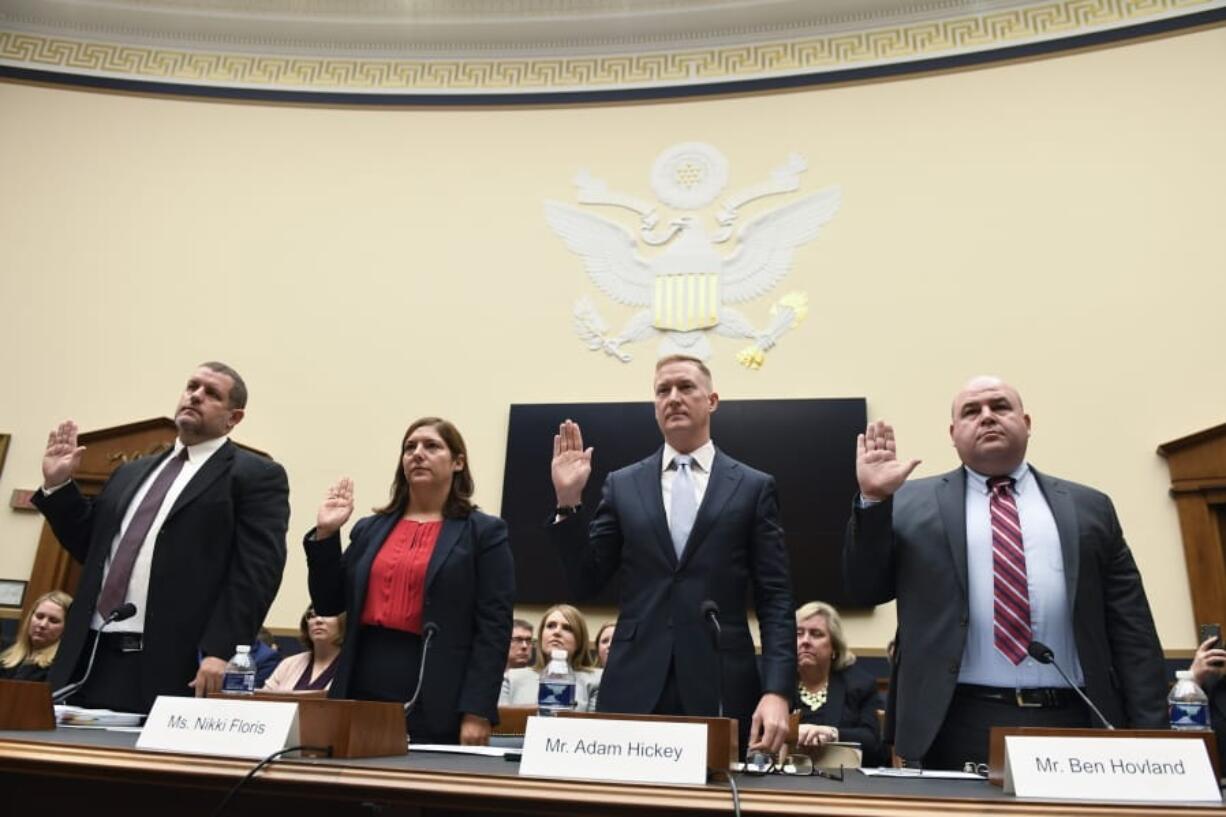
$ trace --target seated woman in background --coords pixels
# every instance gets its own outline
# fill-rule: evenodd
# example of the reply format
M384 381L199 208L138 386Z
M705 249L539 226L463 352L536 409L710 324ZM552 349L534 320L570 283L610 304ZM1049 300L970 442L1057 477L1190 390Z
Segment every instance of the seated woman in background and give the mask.
M330 689L343 642L345 615L335 616L319 616L309 606L300 621L300 640L306 649L281 661L268 679L263 689L270 692L298 692Z
M571 669L576 678L575 701L579 711L594 711L602 671L594 666L588 647L588 636L585 622L579 610L568 604L557 604L547 610L538 627L537 640L538 647L535 666L509 670L504 677L499 705L525 706L537 704L539 677L549 663L552 651L561 650L566 652Z
M67 613L73 598L66 593L57 590L45 594L38 599L22 622L14 643L0 654L0 678L24 681L45 681L50 667L57 652Z
M877 713L879 702L874 679L867 673L853 666L856 658L847 646L840 617L832 606L823 602L809 602L796 610L796 621L798 681L792 708L801 711L798 746L819 746L838 741L859 743L862 749L864 766L878 766L884 763Z
M421 692L406 719L413 743L487 744L497 715L499 690L511 633L515 590L513 557L504 520L479 511L473 502L474 484L465 443L457 427L442 418L428 417L414 421L403 435L388 503L352 526L350 546L342 553L340 531L354 510L353 483L345 478L332 487L318 513L316 526L305 538L309 584L313 610L322 615L347 614L348 630L329 695L335 698L407 702Z
M616 621L603 623L597 632L595 641L597 650L597 660L598 666L602 669L607 666L609 650L616 627Z

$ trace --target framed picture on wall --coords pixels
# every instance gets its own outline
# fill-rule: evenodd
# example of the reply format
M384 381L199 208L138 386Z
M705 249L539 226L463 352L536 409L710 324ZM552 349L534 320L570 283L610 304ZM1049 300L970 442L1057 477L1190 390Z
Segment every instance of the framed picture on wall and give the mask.
M3 468L11 436L10 434L0 434L0 474L3 474Z
M0 609L21 609L27 585L27 581L7 579L0 579Z

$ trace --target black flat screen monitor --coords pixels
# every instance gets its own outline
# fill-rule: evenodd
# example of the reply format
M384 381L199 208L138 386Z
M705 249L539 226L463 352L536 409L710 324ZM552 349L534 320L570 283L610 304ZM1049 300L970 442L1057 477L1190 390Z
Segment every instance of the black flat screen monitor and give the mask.
M712 436L717 446L728 455L776 477L783 524L790 556L793 590L797 604L816 599L847 607L841 576L843 534L857 490L855 475L855 439L866 426L866 401L862 398L832 399L722 400L712 420ZM606 474L651 455L663 444L650 402L516 405L511 405L501 511L508 525L516 563L517 603L539 605L576 600L569 591L562 566L544 527L556 504L550 474L552 439L560 422L570 418L581 425L585 445L594 447L592 476L583 494L584 515L595 511ZM616 606L618 578L614 578L598 598L583 600L583 604Z

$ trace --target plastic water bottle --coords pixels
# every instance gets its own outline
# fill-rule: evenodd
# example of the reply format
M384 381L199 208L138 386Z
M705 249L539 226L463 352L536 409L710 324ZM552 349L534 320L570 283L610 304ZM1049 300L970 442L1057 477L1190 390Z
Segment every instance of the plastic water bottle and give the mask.
M552 650L551 659L544 671L540 675L538 689L538 711L541 716L554 716L558 711L573 710L575 706L576 678L569 665L567 652L563 650Z
M1176 671L1177 681L1169 693L1168 702L1170 725L1173 730L1188 731L1209 730L1208 699L1204 691L1197 685L1190 670Z
M236 653L228 662L223 675L222 692L227 694L244 695L253 695L255 687L256 667L254 661L250 655L250 645L236 645Z

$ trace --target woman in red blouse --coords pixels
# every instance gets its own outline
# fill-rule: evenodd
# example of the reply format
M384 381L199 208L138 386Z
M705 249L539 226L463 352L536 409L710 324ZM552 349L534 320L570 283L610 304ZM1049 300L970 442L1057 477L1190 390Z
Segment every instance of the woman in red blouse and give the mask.
M427 625L435 625L417 705L407 718L410 735L415 743L486 744L497 717L497 702L511 629L514 594L514 566L504 521L479 511L471 501L474 490L465 443L458 430L446 420L430 417L416 420L405 433L388 504L354 524L349 548L342 553L339 533L354 511L353 484L347 477L331 487L318 513L316 527L305 537L309 586L314 609L324 616L347 612L352 631L345 639L330 697L407 702L416 691Z

